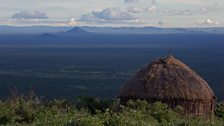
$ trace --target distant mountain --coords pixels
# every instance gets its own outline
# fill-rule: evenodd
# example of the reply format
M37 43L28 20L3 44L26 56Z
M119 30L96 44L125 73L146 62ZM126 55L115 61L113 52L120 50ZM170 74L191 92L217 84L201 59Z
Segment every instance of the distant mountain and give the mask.
M109 34L169 34L186 33L200 33L202 32L196 29L182 28L167 28L151 27L121 27L117 28L109 27L83 27L81 28L87 31L92 33Z
M48 38L55 37L55 35L49 33L46 33L42 34L38 37L43 37Z
M145 34L158 33L162 31L163 29L164 28L152 27L115 27L117 28L113 27L81 27L85 30L92 33L108 34Z
M75 27L72 29L65 32L66 33L91 33L108 34L160 34L177 33L190 33L194 31L183 28L168 28L150 27L116 27L118 28L110 27L91 27L86 26L82 27Z
M46 37L54 37L54 35L49 33L45 33L39 36Z
M79 27L74 27L74 28L65 32L66 33L88 33L88 32Z
M43 34L48 33L56 35L63 35L68 34L66 35L83 34L91 33L104 34L113 34L118 35L123 34L173 34L197 33L201 33L220 34L224 34L224 28L222 27L218 27L198 28L171 28L151 27L94 27L86 26L68 27L63 27L39 26L19 27L9 26L0 26L0 35L7 34Z

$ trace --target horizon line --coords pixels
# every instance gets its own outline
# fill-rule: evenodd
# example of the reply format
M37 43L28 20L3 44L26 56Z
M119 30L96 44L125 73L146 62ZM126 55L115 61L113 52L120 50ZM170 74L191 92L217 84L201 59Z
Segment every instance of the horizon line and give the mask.
M188 27L166 27L150 26L138 26L140 27L136 26L93 26L87 25L71 26L59 26L43 25L34 25L24 26L8 25L0 25L0 27L8 27L21 28L36 27L68 27L72 28L77 27L88 27L103 28L151 28L149 27L154 28L168 29L171 28L181 28L185 29L190 28L224 28L224 26L202 26L194 27L196 26Z

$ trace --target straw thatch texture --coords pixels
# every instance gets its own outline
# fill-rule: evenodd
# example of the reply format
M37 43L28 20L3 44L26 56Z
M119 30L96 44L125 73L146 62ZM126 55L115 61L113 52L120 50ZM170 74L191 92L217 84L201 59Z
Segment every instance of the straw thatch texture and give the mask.
M141 99L146 100L151 103L157 101L161 101L168 104L172 108L181 105L184 109L186 114L201 115L208 115L212 113L214 108L215 101L215 97L213 92L205 80L204 80L186 65L171 55L164 58L158 59L154 61L143 69L138 72L133 78L129 80L127 84L123 86L118 97L120 97L121 103L125 103L130 99Z

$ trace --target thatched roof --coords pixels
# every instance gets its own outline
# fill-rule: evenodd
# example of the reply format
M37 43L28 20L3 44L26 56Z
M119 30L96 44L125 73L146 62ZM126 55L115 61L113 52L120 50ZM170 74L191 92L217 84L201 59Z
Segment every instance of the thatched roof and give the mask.
M147 99L172 99L187 100L191 100L210 101L210 100L215 98L212 90L209 86L207 82L204 80L196 73L193 70L183 63L175 58L171 55L164 58L161 58L154 61L143 69L138 72L133 78L128 81L128 83L123 86L118 97L130 99L130 98Z

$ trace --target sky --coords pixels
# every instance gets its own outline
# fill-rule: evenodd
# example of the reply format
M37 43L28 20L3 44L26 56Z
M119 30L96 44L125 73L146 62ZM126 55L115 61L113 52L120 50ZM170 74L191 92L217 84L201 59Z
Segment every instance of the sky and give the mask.
M224 0L0 0L0 25L19 26L91 26L106 27L104 26L113 27L142 27L146 26L163 27L224 27Z

